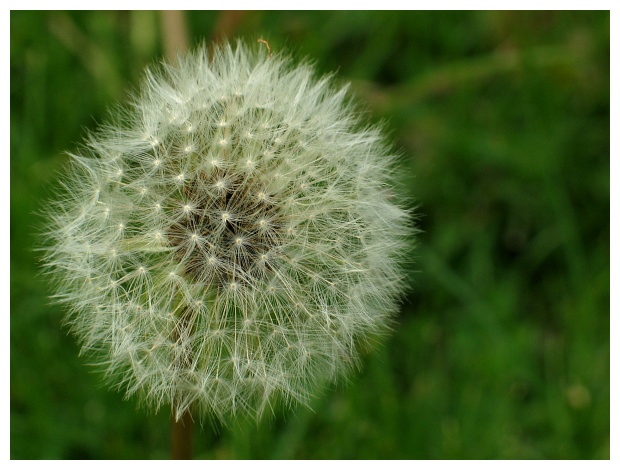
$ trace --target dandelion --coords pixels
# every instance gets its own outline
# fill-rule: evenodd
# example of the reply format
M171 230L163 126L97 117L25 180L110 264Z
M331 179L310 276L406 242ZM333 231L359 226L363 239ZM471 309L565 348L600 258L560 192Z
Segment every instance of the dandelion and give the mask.
M358 364L360 345L371 335L384 331L403 289L402 261L411 217L393 201L392 186L395 159L377 127L363 125L348 98L346 88L338 88L329 77L318 78L309 64L296 65L287 56L239 44L216 46L210 55L204 47L180 58L177 68L167 65L148 71L143 84L129 106L87 139L85 147L71 157L71 167L62 181L63 190L49 208L45 264L55 280L56 298L69 306L67 321L85 351L94 354L117 386L157 409L170 404L177 419L188 411L226 421L236 415L258 419L277 404L307 403L322 383L336 380Z

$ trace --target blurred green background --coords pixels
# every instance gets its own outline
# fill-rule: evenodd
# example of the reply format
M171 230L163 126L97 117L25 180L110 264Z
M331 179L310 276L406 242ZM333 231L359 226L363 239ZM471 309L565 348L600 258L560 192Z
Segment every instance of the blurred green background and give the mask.
M418 206L420 234L408 292L392 336L364 357L364 368L346 384L324 391L312 404L313 411L299 408L258 425L243 422L218 432L208 423L194 435L196 458L224 458L575 459L608 459L610 450L610 244L610 12L538 12L189 12L183 15L189 46L223 37L266 38L274 50L289 49L298 57L311 57L321 72L337 71L341 80L353 82L353 91L367 104L373 120L385 120L398 149L405 155L403 175L413 205ZM49 304L47 282L39 276L35 251L41 219L34 215L49 194L49 186L67 159L62 151L75 149L87 130L105 119L108 106L127 98L127 90L138 85L145 65L167 54L166 44L182 44L183 30L172 17L153 12L12 12L10 33L11 155L11 457L15 459L136 458L167 458L169 454L169 410L154 415L106 388L61 325L62 308Z

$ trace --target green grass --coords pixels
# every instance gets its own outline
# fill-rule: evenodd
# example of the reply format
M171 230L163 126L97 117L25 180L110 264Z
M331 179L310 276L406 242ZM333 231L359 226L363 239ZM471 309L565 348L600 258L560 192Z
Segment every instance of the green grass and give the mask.
M235 25L230 16L214 12L187 13L192 45L207 41L221 31L253 41L263 36L274 49L291 48L296 56L312 58L321 72L337 71L368 104L374 120L384 119L403 155L405 188L418 208L420 233L411 274L411 287L392 335L364 357L364 368L345 384L327 390L312 403L313 411L298 408L257 426L243 422L217 432L208 422L195 436L196 458L219 458L554 459L609 459L610 405L610 166L610 17L608 12L333 12L247 12ZM83 12L79 13L11 12L11 457L15 459L136 458L168 458L169 411L151 414L104 385L62 327L63 310L47 301L49 290L39 274L34 250L42 221L35 215L67 158L62 151L74 149L86 131L105 118L106 109L137 84L145 65L164 54L158 13Z

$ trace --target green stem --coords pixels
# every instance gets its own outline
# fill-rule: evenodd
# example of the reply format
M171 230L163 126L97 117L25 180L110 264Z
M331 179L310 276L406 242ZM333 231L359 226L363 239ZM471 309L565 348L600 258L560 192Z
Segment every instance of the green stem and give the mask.
M192 456L193 426L193 421L190 413L187 410L180 418L177 422L174 411L171 416L171 458L175 460L190 460Z

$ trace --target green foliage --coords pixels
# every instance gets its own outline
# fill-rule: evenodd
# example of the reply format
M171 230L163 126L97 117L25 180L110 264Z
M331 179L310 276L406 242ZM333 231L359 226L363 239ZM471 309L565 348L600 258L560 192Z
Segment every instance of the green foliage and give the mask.
M194 436L197 458L609 458L610 399L609 378L610 247L609 12L249 12L233 19L217 12L191 12L186 15L193 45L223 33L248 39L267 38L272 49L291 48L299 57L312 57L321 73L338 69L340 79L351 81L375 119L386 119L404 155L403 181L419 209L421 233L411 273L412 288L390 337L363 358L364 367L350 382L317 397L310 411L300 408L258 426L241 421L230 429L215 430L209 422ZM11 12L11 457L16 459L129 458L168 458L169 423L166 411L153 416L103 386L100 375L88 368L60 323L64 312L48 302L49 289L38 273L35 250L39 220L33 216L48 195L48 186L68 158L61 152L75 147L87 128L104 119L107 106L126 97L125 90L137 81L145 65L163 53L159 15L153 12Z

